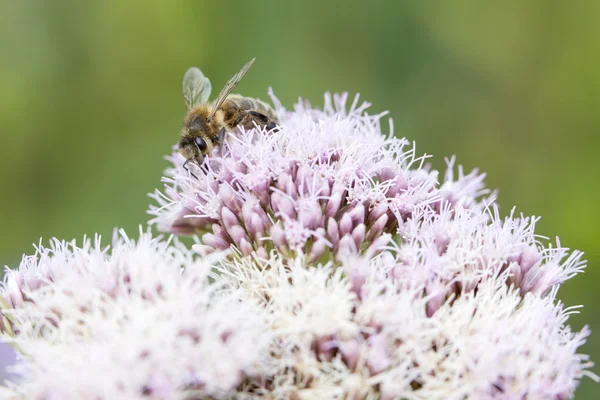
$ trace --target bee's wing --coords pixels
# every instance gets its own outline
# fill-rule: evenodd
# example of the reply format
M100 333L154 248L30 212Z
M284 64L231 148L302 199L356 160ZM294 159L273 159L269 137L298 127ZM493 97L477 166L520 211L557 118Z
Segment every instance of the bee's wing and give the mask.
M183 92L185 104L188 111L198 104L203 104L207 102L211 92L211 83L209 79L205 77L201 70L195 67L192 67L188 69L183 78Z
M243 66L241 70L228 81L219 94L213 105L212 111L207 120L211 121L217 111L221 106L227 97L238 84L253 64L255 60L255 57L247 63L247 64Z

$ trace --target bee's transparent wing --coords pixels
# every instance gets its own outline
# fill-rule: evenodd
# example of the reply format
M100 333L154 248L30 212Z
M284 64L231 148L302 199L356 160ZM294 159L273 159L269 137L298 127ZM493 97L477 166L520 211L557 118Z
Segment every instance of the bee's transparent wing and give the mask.
M214 103L212 111L210 115L206 120L211 121L217 111L221 106L227 97L232 91L236 87L255 61L255 58L253 58L235 75L228 81L219 94L217 98Z
M211 92L211 83L209 79L205 77L201 70L195 67L192 67L188 69L183 78L183 92L185 104L188 111L197 105L206 103L207 102Z

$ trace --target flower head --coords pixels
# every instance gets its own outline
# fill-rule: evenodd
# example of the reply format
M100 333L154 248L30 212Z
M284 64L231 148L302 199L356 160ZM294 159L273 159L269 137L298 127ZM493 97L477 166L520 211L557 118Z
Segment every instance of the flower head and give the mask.
M24 258L19 270L8 271L2 290L3 297L11 302L12 308L2 310L16 335L11 340L25 356L16 371L20 377L15 391L33 398L52 398L69 399L92 398L100 395L104 398L179 398L190 392L207 395L230 393L245 377L259 373L269 336L262 323L262 310L248 300L241 302L237 292L226 291L221 284L209 284L209 272L215 260L199 260L180 244L162 240L143 233L137 242L121 233L113 242L112 250L101 246L99 238L93 243L86 239L80 248L73 243L54 241L50 248L39 247L34 256Z
M425 282L393 277L394 259L384 252L371 259L355 256L347 257L338 269L332 263L306 268L304 260L276 257L257 263L249 259L224 263L219 268L221 277L251 300L261 302L270 315L266 321L275 339L271 344L273 375L265 379L250 380L246 390L251 393L276 393L278 398L289 398L293 394L300 398L352 398L415 399L468 398L487 399L532 397L543 399L570 398L578 381L584 374L596 378L586 370L591 364L577 351L590 333L587 327L580 332L572 332L565 322L573 310L555 302L556 289L543 296L529 293L523 297L518 289L505 284L511 274L509 270L482 279L475 290L453 295L439 304L432 315L428 306L434 296L427 292ZM358 294L352 273L343 272L365 269ZM444 291L453 285L447 283L439 285Z
M591 376L589 360L577 352L589 334L588 327L574 333L566 323L574 308L566 308L555 298L560 284L585 269L582 253L550 244L535 233L536 217L518 216L514 210L502 219L493 193L486 189L479 171L467 173L450 158L442 181L407 140L381 134L380 115L370 116L356 98L346 111L347 96L326 96L323 111L300 102L292 113L283 109L274 97L280 126L270 131L260 128L231 132L221 154L216 151L201 164L185 167L178 152L171 155L173 167L166 172L164 190L152 194L158 204L150 207L154 225L169 233L195 235L198 243L189 250L176 241L158 239L144 233L136 243L123 234L114 238L112 251L86 239L82 247L55 240L49 249L40 246L34 256L24 257L19 269L8 272L0 289L3 306L0 327L24 355L16 370L22 378L11 386L11 393L32 398L118 398L431 399L564 399L572 397L581 377Z
M286 256L305 255L302 259L309 264L318 260L338 259L345 254L363 254L370 256L386 248L398 248L399 266L394 268L394 275L424 283L427 292L437 294L429 304L430 314L454 291L471 291L484 276L495 276L509 268L512 273L508 283L519 287L521 295L531 291L543 292L583 269L582 253L560 249L545 248L533 231L538 218L511 215L502 220L492 194L483 185L483 176L475 170L466 175L460 165L456 177L454 171L455 158L447 160L448 168L440 185L437 181L438 173L423 165L424 157L418 157L406 139L382 136L379 115L371 116L366 113L368 102L358 106L358 96L346 112L347 95L330 97L326 94L324 111L319 111L300 101L293 113L285 111L274 97L282 124L277 131L251 130L232 135L222 155L215 153L202 167L190 172L182 168L183 158L176 153L170 158L175 167L167 171L165 194L158 191L153 195L161 207L152 206L150 211L158 228L175 233L198 233L203 243L195 248L203 253L234 248L243 255L255 253L264 260L273 249Z
M370 116L364 113L368 103L358 106L358 97L346 112L347 95L324 98L326 102L323 112L300 103L292 113L277 108L282 125L275 131L255 129L230 136L222 155L216 153L209 157L203 167L188 171L183 168L183 158L175 152L171 157L174 167L167 172L165 191L153 194L160 206L153 206L150 211L159 229L175 233L202 234L202 241L208 252L236 246L245 256L255 252L264 257L273 249L286 254L306 254L310 262L330 254L336 256L340 250L356 252L372 252L381 247L397 225L393 212L406 217L416 209L435 200L436 174L410 168L422 162L405 139L387 138L381 135L380 120L382 115Z

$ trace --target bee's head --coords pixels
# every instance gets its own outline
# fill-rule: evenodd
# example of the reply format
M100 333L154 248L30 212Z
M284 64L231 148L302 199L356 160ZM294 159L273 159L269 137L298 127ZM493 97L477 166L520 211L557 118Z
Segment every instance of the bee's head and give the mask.
M186 160L190 159L194 160L199 164L201 164L204 158L207 153L207 144L205 140L202 136L196 136L188 140L189 139L184 138L181 139L179 145L180 152L186 159Z
M211 132L215 129L211 123L207 122L204 113L191 113L185 120L182 128L181 137L179 143L179 148L182 155L188 160L195 160L198 164L202 163L204 156L210 153L216 144L213 139L215 135Z

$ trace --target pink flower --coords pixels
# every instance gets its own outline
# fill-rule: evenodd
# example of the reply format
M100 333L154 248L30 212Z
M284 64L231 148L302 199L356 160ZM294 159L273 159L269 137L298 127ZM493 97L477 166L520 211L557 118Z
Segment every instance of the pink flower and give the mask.
M549 244L534 231L538 218L519 215L513 210L502 218L493 193L486 189L477 170L467 173L450 158L442 181L407 140L381 134L381 115L370 116L356 98L346 111L347 95L326 96L323 111L301 102L289 113L273 97L281 126L274 130L254 129L230 133L222 153L214 152L199 166L188 164L191 172L183 168L183 158L175 151L169 158L174 165L166 173L164 191L155 191L151 223L167 233L194 235L197 243L189 250L175 240L162 240L143 233L137 242L123 234L114 238L112 250L85 239L82 246L54 240L49 248L38 247L34 256L26 256L17 270L8 270L0 290L1 308L0 331L24 355L14 371L22 378L0 391L0 396L36 398L186 398L459 399L571 399L582 376L599 379L588 370L593 365L579 351L589 333L588 327L574 333L566 323L574 308L566 308L555 298L560 285L586 267L580 252Z
M455 178L455 158L447 160L448 166L442 184L437 183L438 173L423 165L425 157L418 157L406 139L382 136L380 120L385 113L373 116L366 114L368 102L358 106L358 96L346 112L347 95L333 96L326 95L324 111L316 110L300 101L293 112L286 112L273 96L281 122L279 130L272 132L256 129L231 135L222 156L215 152L202 167L189 172L182 168L183 159L177 152L172 155L173 168L168 169L164 194L158 191L153 196L159 204L149 209L157 228L177 234L184 233L201 235L201 244L196 247L202 254L233 247L244 256L254 253L265 260L273 250L290 257L303 254L307 263L337 259L346 254L363 254L370 256L391 246L397 248L399 261L393 272L395 278L419 280L431 297L428 308L431 315L451 293L473 290L483 276L496 275L508 268L512 273L508 283L519 287L522 296L531 291L543 293L585 267L580 252L568 253L567 249L545 249L534 234L536 218L515 217L514 212L503 221L494 202L495 194L482 198L490 193L483 184L484 175L475 171L465 174L461 165Z
M394 217L395 212L405 218L415 210L435 200L435 174L410 168L422 162L404 139L384 138L380 130L380 115L370 116L364 113L368 103L359 106L357 97L349 111L345 111L347 95L327 97L324 112L299 104L293 114L278 108L282 125L274 132L257 129L242 132L229 138L222 156L216 153L209 157L203 168L196 168L190 173L182 168L183 158L176 152L169 158L175 165L167 172L165 193L156 192L153 196L159 204L150 210L159 229L175 233L200 234L208 252L236 247L244 256L255 252L264 258L273 249L286 254L306 254L311 262L323 257L336 256L341 251L371 254L381 249L385 242L379 239L395 232L398 223Z

